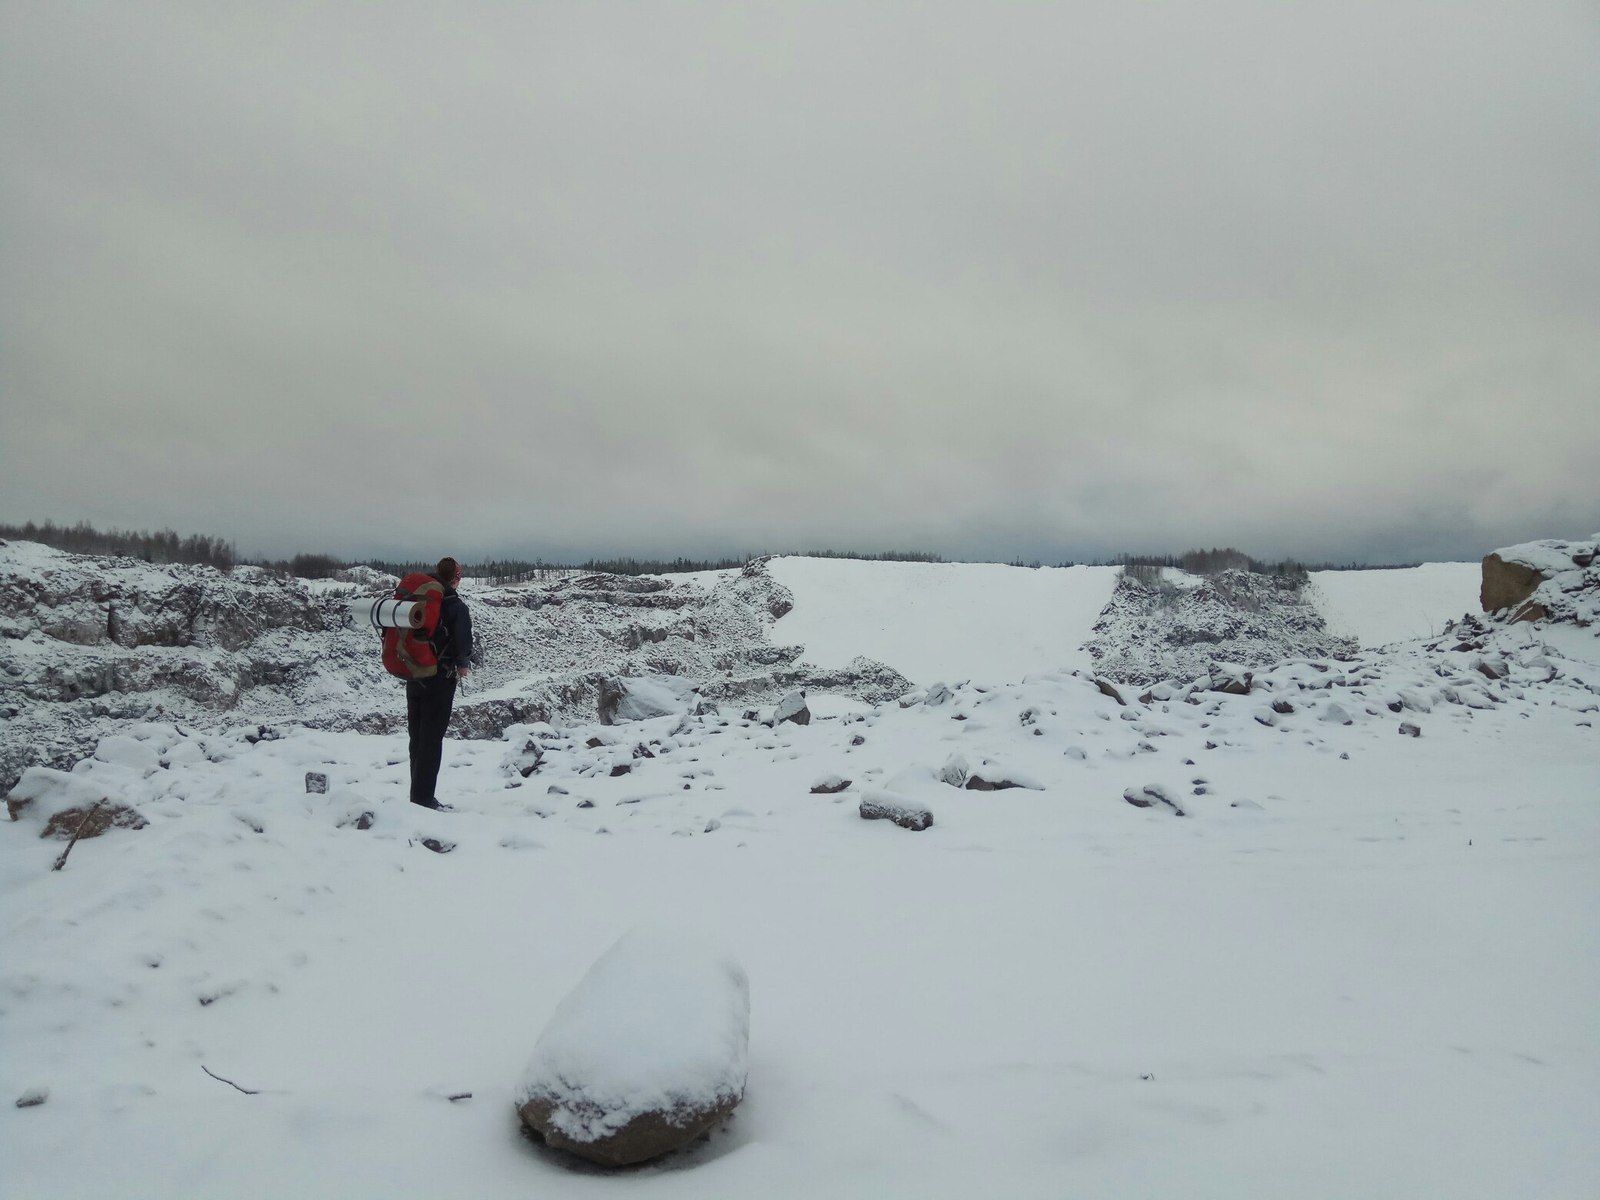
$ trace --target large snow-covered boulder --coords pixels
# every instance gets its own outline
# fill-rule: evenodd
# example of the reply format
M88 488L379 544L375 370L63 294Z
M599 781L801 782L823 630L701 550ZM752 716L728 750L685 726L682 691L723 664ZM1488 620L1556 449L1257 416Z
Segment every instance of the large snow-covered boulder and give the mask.
M1580 625L1591 624L1600 607L1600 533L1589 539L1575 542L1551 538L1499 549L1483 558L1480 602L1486 614L1507 611L1509 621L1567 620Z
M651 677L608 677L600 682L598 690L598 714L601 725L607 725L685 713L693 710L698 699L693 680L663 675Z
M516 1096L522 1121L550 1145L606 1166L621 1166L654 1158L685 1146L732 1112L743 1098L747 1078L749 1005L747 977L738 962L678 932L645 926L626 933L595 964L559 1006L538 1041Z
M40 836L64 839L97 837L112 828L141 829L148 823L134 808L122 802L96 780L88 777L43 767L29 767L5 799L11 820L34 820L42 825Z

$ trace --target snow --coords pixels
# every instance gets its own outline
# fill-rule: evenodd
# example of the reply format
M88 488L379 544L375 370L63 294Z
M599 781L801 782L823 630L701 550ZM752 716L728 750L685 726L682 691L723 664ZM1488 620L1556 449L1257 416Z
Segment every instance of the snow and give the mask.
M551 1124L576 1142L592 1142L613 1134L643 1114L679 1110L708 1111L743 1093L748 1072L749 984L738 962L701 944L691 935L668 927L644 926L628 931L600 958L556 1010L536 1046L515 1099L519 1106L535 1098L554 1102Z
M1520 564L1541 572L1548 576L1573 570L1574 564L1572 555L1575 550L1593 551L1596 545L1600 543L1600 531L1579 543L1562 539L1542 539L1499 549L1495 551L1504 562Z
M958 580L914 616L931 644L969 657L924 664L918 683L949 682L946 702L831 711L812 693L810 726L672 715L619 727L514 725L501 740L448 742L440 792L458 811L435 814L407 805L405 737L293 728L261 741L255 725L131 723L46 791L84 787L137 808L150 825L79 842L61 871L36 819L0 825L0 1151L7 1200L58 1197L656 1196L705 1198L1086 1196L1592 1198L1600 1169L1600 734L1600 674L1594 629L1513 628L1493 648L1506 678L1481 673L1482 654L1401 646L1343 661L1257 667L1250 696L1168 689L1166 701L1123 707L1049 658L1021 667L1000 621L977 624ZM518 1136L515 1110L531 1045L617 934L645 923L690 930L744 967L751 995L747 1098L706 1143L655 1166L620 1175L578 1173ZM600 982L575 1022L628 1012L668 1020L680 968L705 956L674 949L646 964L655 984ZM935 815L920 833L860 818L861 797L884 793ZM938 780L955 755L1030 786L975 793ZM1017 614L1036 604L1038 572L1001 568L993 609ZM778 562L797 605L773 626L778 641L810 602L852 607ZM932 594L895 575L917 564L860 564L862 593ZM664 1063L659 1027L617 1069ZM1134 808L1124 792L1155 787L1184 809ZM858 652L894 661L882 632L863 621ZM855 781L840 795L809 792L825 776ZM306 795L305 772L328 775L328 795ZM728 991L718 982L692 1006L708 1013ZM528 739L542 751L536 771L520 775Z
M1432 563L1410 568L1312 572L1311 577L1318 605L1332 631L1355 638L1362 647L1374 647L1439 635L1447 623L1470 611L1479 611L1480 563Z
M1115 585L1118 567L1022 568L994 564L904 563L785 556L771 561L771 575L794 594L794 609L773 627L775 641L804 644L803 662L838 668L859 654L886 663L921 685L937 679L983 678L994 682L1013 681L1041 668L1089 666L1082 644Z

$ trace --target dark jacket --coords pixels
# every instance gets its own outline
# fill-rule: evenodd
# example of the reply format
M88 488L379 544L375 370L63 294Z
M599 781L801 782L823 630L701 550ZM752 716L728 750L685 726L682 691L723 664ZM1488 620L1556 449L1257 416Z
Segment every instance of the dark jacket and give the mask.
M470 613L466 604L450 584L445 584L439 622L431 641L442 669L474 665L475 651Z

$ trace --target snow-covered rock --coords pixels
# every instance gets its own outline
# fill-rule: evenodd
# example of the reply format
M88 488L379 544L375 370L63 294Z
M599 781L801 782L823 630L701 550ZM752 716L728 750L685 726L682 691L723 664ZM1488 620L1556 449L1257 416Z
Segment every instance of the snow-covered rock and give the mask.
M774 725L786 722L804 726L810 724L811 714L804 691L797 690L784 695L773 708L772 723Z
M698 699L693 681L682 677L661 675L650 677L608 677L600 682L598 693L598 711L600 722L607 725L692 712Z
M676 931L640 926L623 935L595 964L555 1011L539 1040L518 1089L516 1101L521 1119L550 1145L607 1166L621 1166L654 1158L687 1145L733 1111L744 1096L748 1069L749 993L745 972L736 960Z
M41 825L40 837L66 838L96 838L111 828L142 829L147 823L143 816L102 784L98 778L34 766L26 770L17 784L5 798L12 821L25 820Z
M873 789L864 794L858 809L860 817L865 820L888 820L901 827L914 831L927 830L933 823L933 811L926 805L905 795L884 789Z
M1198 577L1168 569L1154 583L1124 573L1095 625L1087 647L1101 673L1120 683L1146 685L1170 678L1191 679L1203 673L1216 658L1251 669L1293 657L1332 657L1355 652L1355 641L1330 632L1303 577L1271 575L1229 569L1214 576Z
M1499 549L1483 558L1480 600L1484 612L1502 616L1509 624L1524 621L1547 621L1564 622L1586 628L1600 622L1600 533L1580 542L1552 538Z

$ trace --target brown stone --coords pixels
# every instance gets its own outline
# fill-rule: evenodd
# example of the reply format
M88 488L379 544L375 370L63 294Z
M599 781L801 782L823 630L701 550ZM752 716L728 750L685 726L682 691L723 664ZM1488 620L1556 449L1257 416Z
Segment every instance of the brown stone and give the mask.
M1117 688L1108 680L1097 677L1094 681L1096 688L1104 695L1112 699L1120 706L1127 706L1127 702Z
M1490 613L1516 607L1528 601L1544 579L1542 572L1518 563L1503 561L1497 553L1491 553L1482 559L1482 580L1480 590L1480 602L1484 611ZM1524 617L1519 615L1518 619L1541 619L1538 617Z
M84 839L100 836L113 827L136 830L146 827L148 822L132 808L103 801L99 806L82 806L57 811L46 824L40 836L59 840Z
M639 1114L608 1136L592 1141L577 1141L562 1134L551 1119L559 1106L553 1098L534 1097L517 1109L525 1125L547 1146L576 1155L601 1166L622 1167L651 1160L686 1146L733 1112L742 1098L742 1094L723 1097L722 1102L710 1107L679 1106L667 1112L650 1111Z

